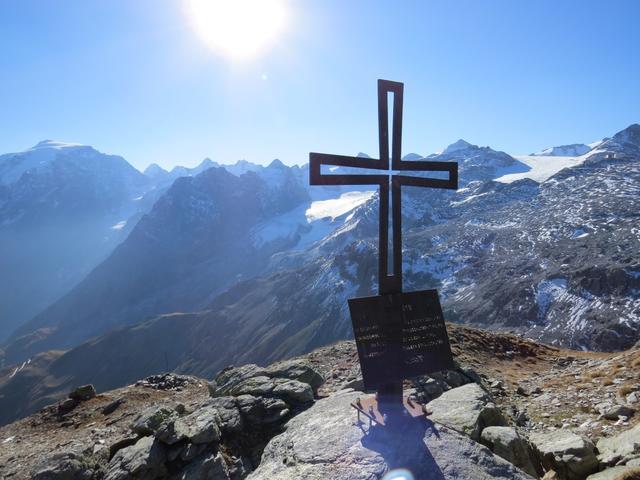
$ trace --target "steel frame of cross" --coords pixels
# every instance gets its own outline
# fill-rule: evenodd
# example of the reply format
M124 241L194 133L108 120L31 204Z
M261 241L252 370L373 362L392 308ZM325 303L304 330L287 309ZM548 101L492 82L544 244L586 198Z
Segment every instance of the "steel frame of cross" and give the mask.
M402 249L401 186L407 186L449 189L458 189L458 164L454 162L422 161L412 161L402 160L401 153L403 96L403 83L384 80L378 80L378 122L380 159L374 159L310 152L310 185L377 185L379 189L379 295L402 292ZM385 174L322 174L322 166L335 166L389 171ZM416 171L448 172L449 179L426 178L393 173L393 171L409 172ZM389 190L391 190L392 218L392 273L389 275L388 254L389 208ZM391 144L391 162L389 152L388 93L393 93L393 122Z
M378 107L379 159L374 159L317 153L309 153L310 166L309 171L311 185L377 185L379 189L379 295L401 294L403 281L402 272L402 223L401 186L408 186L448 189L458 189L458 164L454 162L422 161L402 161L401 154L403 104L404 83L378 79ZM397 408L403 406L402 391L402 382L392 381L379 387L377 397L380 404L386 404ZM322 166L332 166L379 170L386 173L374 174L326 174L322 172ZM420 171L441 172L448 172L448 179L431 178L407 175L393 171L402 172ZM391 193L392 212L392 274L389 273L389 193ZM393 93L393 103L391 149L389 145L389 125L388 96ZM390 358L401 358L401 346L394 343L389 352Z

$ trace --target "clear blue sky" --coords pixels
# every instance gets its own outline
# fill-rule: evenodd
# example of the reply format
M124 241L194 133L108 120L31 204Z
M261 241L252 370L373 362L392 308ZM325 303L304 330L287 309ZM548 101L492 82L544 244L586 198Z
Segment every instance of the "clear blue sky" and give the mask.
M90 144L102 151L122 155L139 169L154 161L164 166L197 164L206 156L225 164L241 158L264 164L276 157L289 164L306 162L308 151L348 154L364 151L377 156L376 78L405 82L404 152L433 153L459 138L519 155L562 143L591 142L640 121L640 0L539 0L535 1L495 0L388 1L354 0L290 0L290 23L272 49L248 62L236 63L209 50L187 22L180 0L0 0L0 152L20 151L46 138Z

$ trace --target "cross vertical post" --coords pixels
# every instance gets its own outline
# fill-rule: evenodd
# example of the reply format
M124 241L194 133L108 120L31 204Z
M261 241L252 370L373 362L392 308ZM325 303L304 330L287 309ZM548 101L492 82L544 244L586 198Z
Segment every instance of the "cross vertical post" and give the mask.
M402 185L433 188L458 189L458 164L453 162L413 161L402 160L401 154L403 99L404 87L402 83L378 79L378 113L379 159L372 159L310 152L310 185L377 185L379 189L379 239L378 243L379 259L378 289L382 302L382 306L387 313L382 334L386 345L384 356L389 375L387 379L374 385L377 390L379 403L390 411L403 405L402 394L402 377L394 368L399 370L404 358L403 345L402 250ZM322 172L322 166L335 166L379 170L381 174L326 174ZM448 179L403 175L407 171L448 172ZM389 195L391 195L392 239L392 274L389 273ZM392 131L389 139L388 94L393 94ZM364 370L365 389L374 386L368 385Z

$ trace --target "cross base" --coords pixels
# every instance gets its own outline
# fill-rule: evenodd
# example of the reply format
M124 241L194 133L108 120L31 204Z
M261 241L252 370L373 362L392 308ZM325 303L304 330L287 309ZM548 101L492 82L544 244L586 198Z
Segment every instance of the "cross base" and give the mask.
M402 396L402 404L387 404L379 401L376 394L357 398L351 405L358 413L358 419L360 419L360 414L362 414L372 422L382 426L387 426L394 423L394 418L406 419L419 418L425 418L432 413L427 411L425 405L418 402L409 395Z

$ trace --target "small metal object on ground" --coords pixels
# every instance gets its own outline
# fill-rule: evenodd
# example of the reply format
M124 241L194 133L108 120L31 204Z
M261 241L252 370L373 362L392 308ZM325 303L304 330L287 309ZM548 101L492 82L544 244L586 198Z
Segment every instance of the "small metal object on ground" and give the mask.
M375 394L360 397L350 404L357 411L359 416L361 413L371 421L382 426L386 426L389 419L389 414L393 415L399 414L413 418L425 417L430 413L426 413L424 406L408 396L403 396L403 408L399 411L390 411L388 415L381 412L381 409Z

